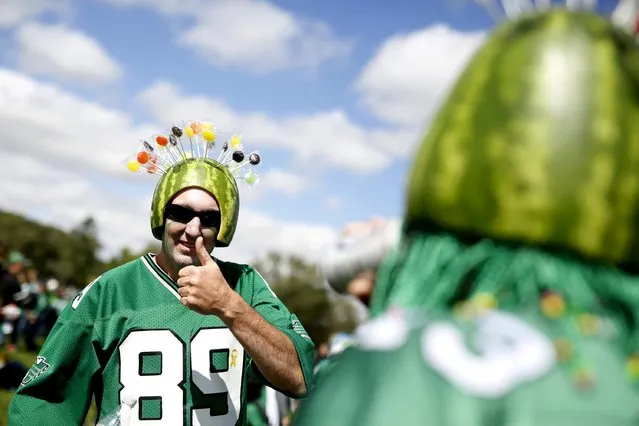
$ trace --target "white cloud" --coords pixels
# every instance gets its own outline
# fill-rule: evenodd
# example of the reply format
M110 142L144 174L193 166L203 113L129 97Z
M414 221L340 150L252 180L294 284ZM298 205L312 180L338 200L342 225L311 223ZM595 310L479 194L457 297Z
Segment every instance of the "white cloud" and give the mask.
M52 12L63 15L69 13L71 4L70 0L2 0L0 3L0 28L5 28L12 27L32 18L36 17L47 12Z
M355 88L361 96L364 104L378 118L389 123L410 128L421 128L431 117L469 59L484 39L483 32L462 33L445 25L438 24L415 32L393 36L385 41L374 56L365 66L356 81Z
M293 116L281 119L277 119L260 112L252 113L241 113L233 109L221 100L183 93L179 88L169 82L158 82L138 96L138 100L161 122L170 123L178 117L182 119L193 119L212 120L218 127L232 131L240 128L248 149L258 149L264 147L284 149L293 153L297 160L307 165L319 166L324 165L336 167L359 173L369 173L376 172L384 168L394 159L406 155L412 147L415 140L415 133L380 129L365 129L352 122L344 111L338 109L304 116ZM194 111L198 111L199 117L191 117ZM269 160L264 157L264 165Z
M41 162L31 157L6 150L0 150L0 180L6 183L3 187L2 202L8 206L22 206L28 209L45 207L53 202L71 200L78 194L85 193L88 188L87 182L77 179L74 175L55 168ZM38 188L46 188L37 196L31 196L38 192Z
M0 144L0 179L5 183L0 200L0 208L18 212L46 223L69 229L90 215L96 219L100 238L105 246L103 255L113 255L126 246L138 250L152 240L148 221L150 204L155 178L128 177L120 160L123 153L135 150L138 136L147 136L153 132L151 126L135 126L125 114L82 99L49 84L44 84L15 72L0 68L0 126L5 129ZM335 232L331 227L309 223L281 221L243 206L237 235L231 248L220 249L220 257L230 260L248 260L263 254L267 250L279 250L285 252L305 250L308 257L317 256L334 237Z
M350 49L350 44L336 39L328 26L324 23L304 20L270 3L260 0L219 0L210 2L195 18L197 22L179 37L179 41L185 45L193 48L204 58L217 66L243 67L252 72L266 72L295 67L316 67L327 60L347 54Z
M89 214L95 217L99 226L101 239L105 244L106 253L112 254L124 246L143 248L149 240L147 230L148 206L143 198L126 195L127 186L136 189L145 187L152 193L154 179L130 176L121 161L126 154L136 150L135 142L138 136L151 134L150 127L136 127L125 114L75 96L51 84L45 84L16 72L0 68L0 125L6 129L0 142L0 179L8 183L0 200L0 206L23 213L65 229L74 226ZM113 187L122 189L114 193Z
M325 200L325 206L326 210L330 212L334 212L339 210L342 204L342 200L339 197L333 196L329 197Z
M125 245L140 250L152 239L148 226L148 214L143 213L149 209L150 197L135 197L118 192L109 191L105 186L91 181L81 174L67 171L56 164L36 159L31 156L6 150L0 150L0 179L8 183L4 185L3 196L0 200L0 207L29 216L44 223L69 231L89 215L95 218L100 232L101 241L106 244L104 254L114 254Z
M123 72L121 67L98 42L86 34L62 25L48 25L32 22L21 26L15 35L19 50L18 60L22 69L32 74L51 76L64 80L94 85L110 83L116 81L122 76Z
M238 261L249 261L263 255L268 251L274 249L283 254L295 254L303 257L311 261L317 261L322 254L326 252L327 248L337 241L337 233L335 229L329 226L325 226L298 221L280 221L268 215L249 209L240 210L240 219L234 240L229 248L218 249L220 258L231 259Z
M115 5L124 6L145 5L171 17L182 16L188 20L188 24L177 38L177 42L192 49L203 58L215 66L241 68L253 73L265 73L285 69L305 67L314 68L328 60L345 56L351 51L352 42L338 39L325 23L297 16L269 2L261 0L102 0Z
M302 175L275 168L268 171L261 176L260 182L260 186L289 196L298 194L309 188L311 185L309 179Z
M136 141L140 137L149 135L152 131L150 126L134 126L130 119L126 114L83 99L62 90L54 85L43 83L11 70L0 68L0 127L4 129L0 144L0 148L14 152L32 156L48 164L55 164L67 170L83 172L105 172L115 176L124 176L128 173L121 162L127 154L134 152L137 148L132 141Z

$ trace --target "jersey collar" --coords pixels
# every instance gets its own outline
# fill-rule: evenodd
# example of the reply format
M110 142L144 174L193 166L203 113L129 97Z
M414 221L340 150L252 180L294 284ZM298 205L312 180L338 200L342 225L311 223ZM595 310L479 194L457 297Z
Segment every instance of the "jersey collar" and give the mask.
M180 297L178 290L179 288L176 282L171 279L156 263L154 259L155 255L151 253L146 253L142 258L142 262L156 279L179 299Z

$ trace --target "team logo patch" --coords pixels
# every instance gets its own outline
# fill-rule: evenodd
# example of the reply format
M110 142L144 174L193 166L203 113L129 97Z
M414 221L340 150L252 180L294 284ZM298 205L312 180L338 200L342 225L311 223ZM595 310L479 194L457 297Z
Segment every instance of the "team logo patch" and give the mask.
M29 383L47 371L51 367L47 362L45 357L41 356L37 356L36 360L23 379L21 383L25 385Z
M294 320L292 324L292 327L294 331L302 337L305 338L310 339L302 325L299 320Z

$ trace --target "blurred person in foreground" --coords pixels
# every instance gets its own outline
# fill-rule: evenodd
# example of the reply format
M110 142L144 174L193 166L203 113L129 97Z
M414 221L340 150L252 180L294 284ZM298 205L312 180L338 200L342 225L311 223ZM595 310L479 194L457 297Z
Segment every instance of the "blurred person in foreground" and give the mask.
M260 381L293 398L305 397L312 370L314 344L299 321L279 300L256 270L248 265L224 262L210 255L214 248L229 246L236 230L239 211L238 178L254 184L256 177L253 167L261 161L258 153L245 154L237 136L216 144L217 132L209 123L189 122L146 140L127 165L132 172L146 171L160 175L152 200L150 221L152 235L163 243L158 254L148 254L105 273L86 286L64 309L29 372L10 403L8 425L54 424L67 425L82 423L94 396L100 425L209 425L230 426L246 424L246 383L249 378ZM217 159L208 157L217 151Z
M637 15L627 2L609 19L585 11L577 12L563 8L530 12L498 27L472 59L433 122L417 154L409 181L402 239L379 270L372 303L372 320L357 329L356 344L346 349L299 409L293 425L440 426L509 425L554 426L627 426L639 424L639 124L639 46L624 24L634 25Z

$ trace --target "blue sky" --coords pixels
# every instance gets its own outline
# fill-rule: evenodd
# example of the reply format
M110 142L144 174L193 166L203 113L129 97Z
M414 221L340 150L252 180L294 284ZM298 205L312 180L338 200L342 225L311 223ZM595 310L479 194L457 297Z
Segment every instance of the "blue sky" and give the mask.
M359 2L291 0L278 1L236 0L232 7L219 6L228 0L186 0L177 8L174 0L55 0L44 7L44 0L7 0L4 22L0 16L0 65L14 83L10 98L14 105L34 101L28 84L60 90L50 107L56 123L33 120L40 132L63 139L73 124L73 107L85 112L84 102L97 107L95 129L103 138L102 142L89 135L77 142L87 150L102 149L109 143L120 157L137 148L136 138L170 120L218 119L200 115L211 110L230 114L228 121L242 131L245 120L251 121L245 146L261 151L263 187L243 190L260 192L246 203L253 222L260 222L262 232L245 230L241 247L252 247L249 239L277 240L279 236L294 239L287 247L296 247L304 232L326 244L345 223L378 215L389 217L401 215L405 180L413 146L457 72L483 39L481 33L493 25L487 13L470 1L458 0L427 1L409 0ZM96 215L111 249L140 240L141 233L127 233L123 229L128 214L146 219L143 201L154 185L118 175L110 166L97 162L94 168L71 167L76 161L72 149L47 152L51 144L67 143L54 138L48 147L22 144L14 150L4 142L0 148L23 162L42 161L52 175L46 181L58 183L73 201L73 213L61 198L45 205L13 193L0 204L65 227L84 214ZM10 125L18 119L10 102L0 106L0 124ZM39 101L38 112L49 116L48 102ZM259 243L253 254L278 246ZM53 104L68 94L70 100L64 108ZM269 129L262 140L257 122ZM110 128L109 122L122 123L123 130ZM284 129L293 133L276 136L271 132ZM614 1L599 2L608 11ZM67 119L60 110L68 110L70 123L60 123ZM286 185L298 179L305 185ZM65 41L55 45L54 35ZM214 21L221 15L232 20ZM303 159L307 145L310 158ZM302 33L286 36L288 30ZM107 213L117 205L117 213ZM268 175L274 169L281 175Z
M413 0L387 2L373 1L365 9L355 2L333 1L322 2L298 1L278 1L273 3L290 12L327 23L338 37L353 42L352 54L329 61L313 69L296 69L257 75L245 69L216 69L173 42L173 34L168 29L171 25L180 26L180 18L173 21L144 7L118 8L95 2L78 3L74 26L97 38L114 57L126 66L126 73L116 105L124 109L136 111L136 106L126 97L125 92L135 93L144 89L149 80L164 79L177 82L185 92L207 95L225 99L233 108L243 111L265 111L276 117L307 114L338 107L343 109L361 125L380 125L379 121L358 104L359 100L351 87L364 65L374 54L379 45L394 34L415 31L437 22L445 22L456 28L472 30L487 28L492 23L482 10L473 5L467 5L465 10L434 1L430 4ZM335 170L317 178L317 188L294 197L271 197L263 199L258 206L283 219L297 220L301 216L314 222L324 222L337 226L352 220L359 220L373 214L392 216L400 214L402 197L401 192L402 182L407 172L407 161L399 160L382 172L365 176L354 176L347 171ZM292 160L285 152L265 151L264 168ZM342 199L342 208L327 215L322 201L331 195ZM144 112L135 111L135 116L145 119Z

